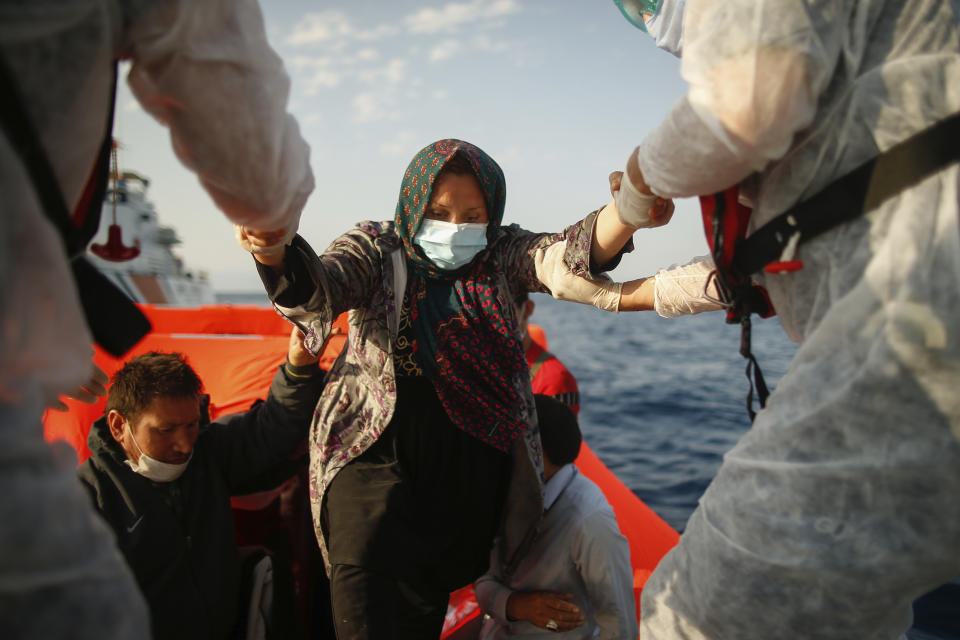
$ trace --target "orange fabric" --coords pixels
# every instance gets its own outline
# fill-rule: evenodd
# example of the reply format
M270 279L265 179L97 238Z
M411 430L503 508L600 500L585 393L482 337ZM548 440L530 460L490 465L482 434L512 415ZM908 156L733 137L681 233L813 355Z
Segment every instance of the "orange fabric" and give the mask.
M203 381L205 392L211 395L211 418L248 409L255 400L265 397L276 368L284 361L288 346L289 336L207 336L203 335L177 336L166 334L150 333L120 361L97 348L94 360L110 377L128 359L149 351L182 352ZM69 412L47 411L44 416L44 436L49 441L63 439L75 448L81 463L90 456L86 441L92 423L104 414L105 401L103 397L96 405L87 405L66 398Z
M612 473L584 442L575 464L582 473L600 487L615 513L621 533L628 539L633 570L634 588L638 619L640 615L640 595L645 583L660 560L679 541L679 534L642 501Z
M254 401L265 397L276 369L285 359L291 327L289 323L272 309L252 306L212 305L193 308L179 308L139 305L153 325L153 330L120 361L99 349L95 349L94 361L110 376L128 359L149 351L183 352L203 382L205 390L211 397L211 419L248 409ZM92 406L65 399L69 412L46 411L43 419L45 440L64 440L76 449L80 464L91 455L86 442L91 424L104 414L105 398ZM331 364L346 340L345 336L334 336L321 356L321 362ZM347 318L345 313L335 321L334 325L346 334Z
M544 350L548 350L549 349L546 335L544 330L539 325L528 323L527 328L527 332L532 341Z
M246 410L255 400L265 397L276 369L284 360L288 345L290 324L271 309L249 306L216 305L187 309L141 306L155 328L125 356L124 361L147 351L182 351L204 383L205 391L211 395L211 418ZM621 531L629 540L636 598L661 557L676 544L679 535L630 491L596 456L585 443L576 462L581 472L600 486L615 511ZM47 411L44 416L44 434L47 441L63 439L76 448L81 464L90 454L85 441L92 423L103 415L105 399L94 405L87 405L66 399L70 412ZM122 362L97 349L94 360L110 376L121 366ZM345 343L345 336L335 337L328 345L322 357L331 363ZM346 314L337 319L335 325L346 334ZM546 340L541 341L534 339L545 348Z
M184 308L148 305L138 305L152 323L154 333L175 334L248 334L289 336L291 324L272 308L250 305L211 305L189 308Z

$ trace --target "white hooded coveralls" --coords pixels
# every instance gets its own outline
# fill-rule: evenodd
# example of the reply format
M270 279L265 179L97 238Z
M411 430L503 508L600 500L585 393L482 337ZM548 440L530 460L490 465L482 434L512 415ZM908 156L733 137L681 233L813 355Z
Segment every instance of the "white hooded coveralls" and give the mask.
M913 599L960 574L960 217L960 168L956 163L860 217L800 246L801 272L761 277L788 335L802 346L751 429L729 453L689 522L679 545L660 564L643 591L642 638L897 638L910 624ZM682 69L690 90L639 146L639 167L657 195L679 197L712 193L745 180L741 190L754 207L754 229L884 150L960 110L960 5L953 0L686 0Z
M20 89L69 208L75 204L89 176L104 135L114 59L131 59L130 86L143 107L169 128L174 149L232 221L265 228L295 228L313 182L306 145L286 107L289 83L281 62L268 44L257 0L34 0L0 5L0 48ZM0 135L0 202L3 224L0 242L0 514L0 638L149 638L146 606L105 525L95 515L75 476L76 456L44 443L41 422L43 407L58 394L77 388L90 375L91 342L59 236L42 211L27 175L5 135Z

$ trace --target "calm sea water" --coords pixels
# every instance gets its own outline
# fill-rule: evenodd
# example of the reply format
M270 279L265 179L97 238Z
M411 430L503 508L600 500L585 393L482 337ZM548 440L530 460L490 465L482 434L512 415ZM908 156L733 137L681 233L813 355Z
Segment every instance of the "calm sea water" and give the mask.
M551 352L561 359L578 380L581 394L580 422L586 442L615 474L670 525L681 531L720 464L723 455L751 425L744 405L748 386L744 374L745 362L739 354L739 327L727 325L719 312L665 321L654 313L611 314L583 305L559 302L546 295L533 295L537 306L531 321L545 328ZM754 350L771 389L785 371L796 347L784 336L777 319L754 321ZM267 304L265 295L259 293L219 295L219 302Z
M531 320L545 329L550 351L559 357L578 379L581 395L580 420L585 440L610 469L650 507L680 532L716 472L723 456L750 426L745 399L749 387L744 373L745 361L739 354L740 327L727 325L719 312L667 320L651 312L612 314L582 305L559 302L546 295L533 296L538 305ZM796 348L785 336L777 320L754 320L753 347L771 390L784 372Z

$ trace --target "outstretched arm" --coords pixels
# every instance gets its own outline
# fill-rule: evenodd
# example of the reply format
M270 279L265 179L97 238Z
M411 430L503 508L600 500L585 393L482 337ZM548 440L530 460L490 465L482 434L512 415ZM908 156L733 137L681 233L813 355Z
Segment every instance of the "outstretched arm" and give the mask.
M132 91L145 110L169 129L172 146L179 160L195 173L216 204L233 222L263 229L282 229L291 234L297 227L302 209L315 184L309 163L309 149L287 107L290 83L282 62L269 45L260 8L256 0L172 0L158 4L134 21L123 54L133 62L127 79Z
M286 359L275 375L266 401L256 404L246 412L220 418L209 426L210 433L207 437L232 491L246 493L272 488L278 479L272 472L277 466L288 461L307 436L313 412L323 387L323 375L317 365L318 358L304 348L302 334L294 327L290 336Z

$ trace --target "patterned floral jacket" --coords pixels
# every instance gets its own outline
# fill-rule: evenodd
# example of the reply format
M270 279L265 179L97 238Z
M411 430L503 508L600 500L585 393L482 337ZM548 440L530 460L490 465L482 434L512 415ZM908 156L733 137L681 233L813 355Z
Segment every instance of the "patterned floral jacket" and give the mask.
M333 320L342 312L349 310L348 344L330 370L312 422L308 444L310 457L310 493L316 533L326 561L327 545L321 517L324 494L338 471L374 443L391 420L397 398L392 348L397 336L400 310L406 281L406 263L393 222L363 222L338 238L320 256L298 235L287 250L287 273L257 265L268 293L279 312L306 330L306 346L318 349L330 332ZM480 257L498 277L493 282L503 310L513 317L515 291L551 292L538 278L535 263L536 250L566 241L563 261L574 275L597 277L590 272L590 250L597 211L557 234L535 234L513 225L501 227ZM528 427L514 445L512 472L500 534L513 556L531 541L542 513L542 455L529 376L525 371L514 381L529 408ZM604 267L604 271L619 264L619 256Z

